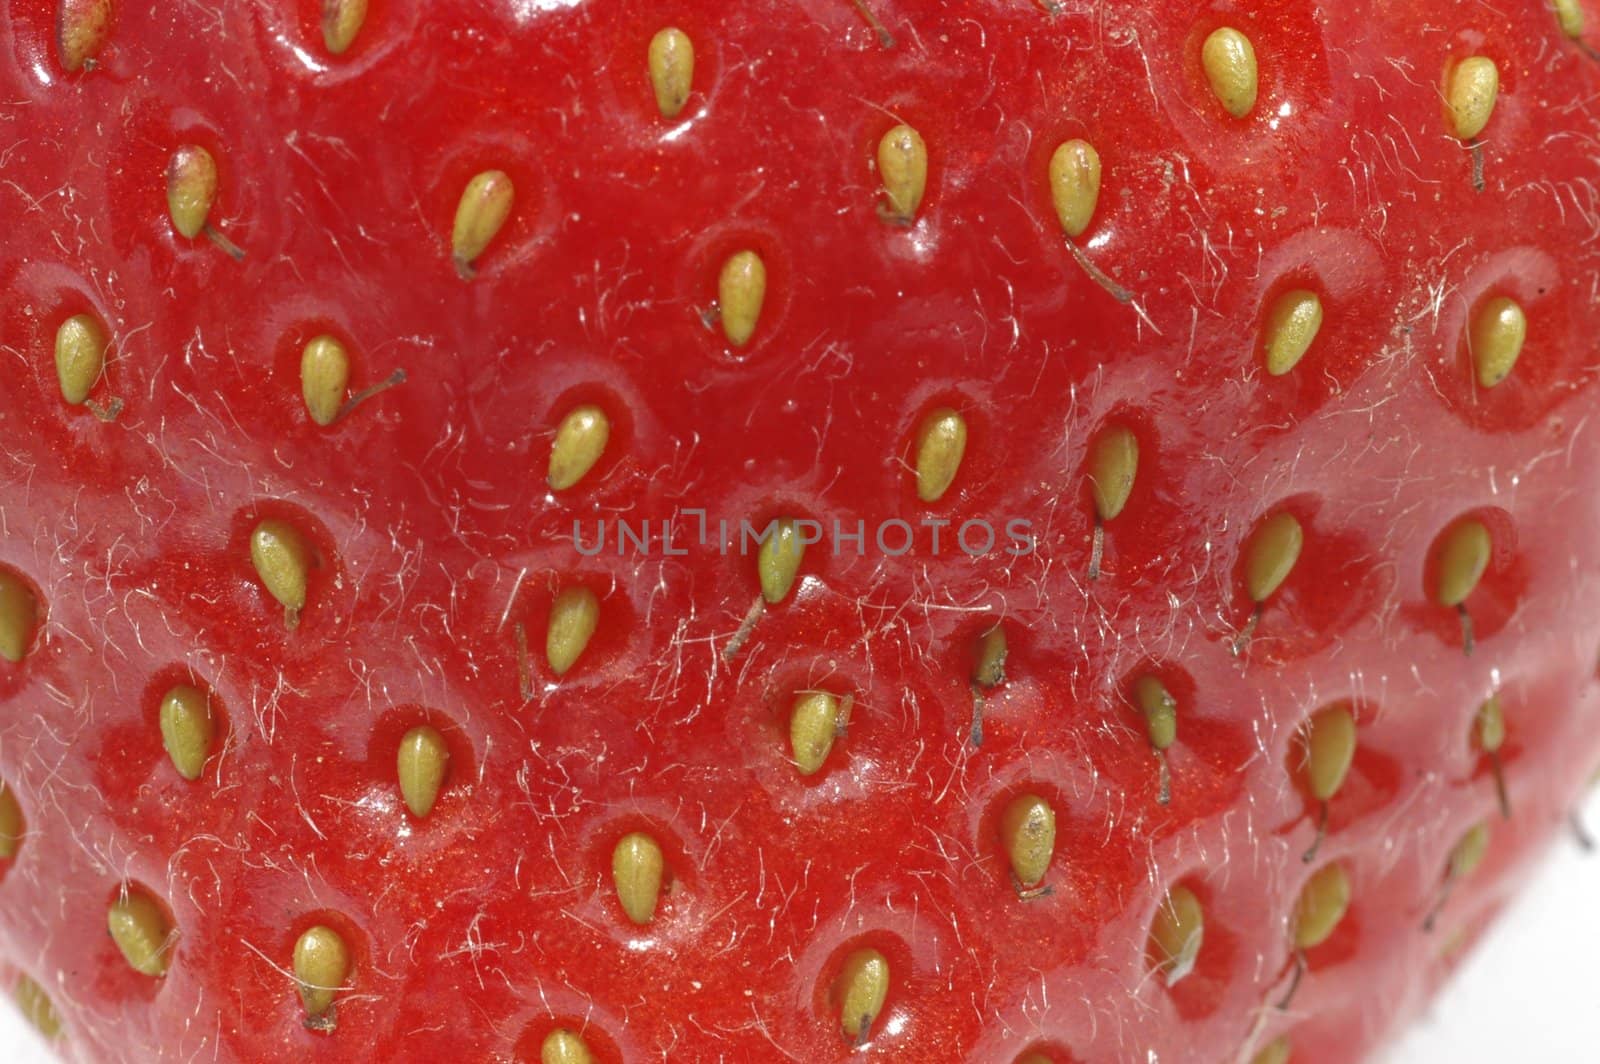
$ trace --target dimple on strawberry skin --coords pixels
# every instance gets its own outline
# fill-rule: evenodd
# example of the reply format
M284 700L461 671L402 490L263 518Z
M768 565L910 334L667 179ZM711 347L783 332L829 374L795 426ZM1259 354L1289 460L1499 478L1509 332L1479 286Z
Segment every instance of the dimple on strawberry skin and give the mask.
M1600 10L1587 0L1087 4L1073 0L668 0L232 0L207 7L105 0L13 0L0 18L0 984L63 1059L79 1061L938 1062L989 1064L1343 1064L1370 1058L1419 1012L1556 835L1599 764L1600 522L1595 370ZM759 532L744 550L717 550L716 525Z

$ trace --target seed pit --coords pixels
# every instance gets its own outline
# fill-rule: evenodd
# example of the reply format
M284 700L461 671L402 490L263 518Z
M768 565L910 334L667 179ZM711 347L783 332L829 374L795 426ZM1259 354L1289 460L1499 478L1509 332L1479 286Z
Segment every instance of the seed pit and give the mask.
M1031 1046L1016 1057L1013 1064L1077 1064L1078 1060L1063 1044L1053 1042Z
M26 822L16 795L5 781L0 780L0 881L14 864L23 845L26 832Z
M449 750L445 738L432 726L424 724L411 728L402 736L397 753L396 776L401 795L412 816L421 819L427 817L432 810L446 781L449 767Z
M791 265L786 254L786 240L762 229L747 226L731 227L708 232L688 254L689 268L678 271L681 297L703 350L722 364L747 359L764 350L781 332L790 282Z
M801 691L795 696L789 715L789 753L796 770L803 776L812 776L822 769L837 741L845 738L854 699L847 694L842 696L826 690Z
M558 678L565 676L585 653L601 620L601 600L593 590L580 584L568 584L556 593L552 601L546 630L545 657L548 670Z
M1048 166L1048 182L1051 200L1059 225L1068 238L1077 239L1089 228L1099 201L1102 179L1102 163L1098 151L1088 142L1078 137L1060 143L1052 154Z
M291 25L271 27L285 36L284 44L292 44L295 50L312 58L321 80L358 75L369 66L367 61L385 42L384 29L390 18L392 0L295 0Z
M695 52L692 40L684 31L676 27L667 27L658 31L652 38L647 49L646 65L657 106L663 118L670 120L677 119L683 110L693 86L695 61Z
M450 814L471 800L477 773L476 759L472 741L459 722L442 711L410 704L384 712L375 724L365 746L364 773L369 793L380 797L420 835L428 826L448 822ZM400 777L400 764L407 737L420 730L433 733L442 743L442 766L428 757L413 767L425 770L418 774L413 771L412 785L420 797L429 790L427 764L443 768L426 813L420 815L410 804Z
M1298 954L1295 963L1303 964L1306 972L1313 973L1348 962L1357 956L1361 943L1361 927L1358 885L1354 871L1346 859L1323 864L1306 878L1290 912L1288 946Z
M343 56L355 42L365 23L368 12L368 0L321 0L321 32L324 45L329 53L336 56Z
M0 658L15 668L33 650L43 613L37 591L21 574L7 566L0 565Z
M219 711L213 706L210 694L202 687L180 683L170 687L162 695L158 711L158 725L163 747L174 770L185 780L193 781L199 778L207 760L217 747Z
M168 789L166 801L204 801L204 792L215 786L226 759L220 756L230 743L231 729L227 707L207 679L186 663L173 663L153 671L140 689L138 718L124 728L112 726L97 756L98 784L109 790L125 786L136 790L153 780ZM169 708L169 694L178 696Z
M884 133L877 144L876 161L884 201L880 204L880 217L894 224L909 225L914 221L926 193L928 174L928 149L920 133L908 124L898 124Z
M1140 458L1139 439L1131 428L1121 423L1110 423L1102 428L1090 445L1086 471L1092 503L1093 532L1088 574L1090 580L1099 578L1104 549L1105 525L1121 515L1135 488Z
M565 1012L530 1022L519 1036L512 1053L512 1059L520 1064L623 1064L621 1052L592 1015Z
M1331 805L1344 785L1359 745L1359 738L1353 705L1345 700L1326 706L1314 713L1304 722L1297 735L1299 746L1299 780L1315 805L1317 825L1315 838L1302 859L1311 862L1325 837Z
M1327 516L1329 509L1319 497L1307 494L1284 499L1267 509L1241 545L1235 567L1234 602L1238 627L1229 637L1234 653L1254 664L1278 664L1310 654L1332 643L1345 629L1378 611L1393 574L1371 563L1375 553L1361 533L1340 528ZM1289 514L1300 526L1297 552L1292 534L1276 538L1257 539L1279 514ZM1271 590L1263 601L1251 594Z
M1203 694L1193 677L1175 661L1145 659L1123 673L1107 699L1105 727L1117 736L1115 758L1101 762L1108 777L1151 814L1169 817L1175 824L1191 817L1204 817L1223 810L1244 792L1238 771L1254 757L1254 737L1227 715L1213 716L1220 708ZM1172 726L1168 733L1156 694L1157 685L1170 697L1173 708ZM1152 730L1145 706L1147 698L1157 707L1158 727ZM1157 748L1157 740L1168 740L1165 750ZM1163 804L1173 811L1162 813Z
M1202 927L1199 945L1188 968L1176 982L1169 982L1169 975L1177 966L1167 948L1176 947L1181 962L1182 945L1190 939L1176 932L1156 942L1157 923L1163 923L1162 932L1192 930L1193 906L1180 896L1178 908L1169 908L1165 897L1151 913L1151 934L1144 951L1148 985L1153 989L1157 987L1170 999L1181 1017L1191 1022L1215 1013L1237 978L1236 965L1240 949L1238 935L1219 918L1215 895L1208 884L1196 877L1185 877L1169 889L1169 893L1179 891L1187 893L1200 910ZM1184 919L1172 921L1174 915Z
M1466 335L1466 344L1478 387L1485 389L1496 387L1510 377L1523 351L1529 330L1528 316L1521 304L1509 296L1495 295L1483 301L1473 312Z
M1288 1036L1284 1035L1275 1039L1256 1052L1251 1060L1251 1064L1290 1064L1292 1052L1292 1044Z
M728 343L737 348L745 346L753 337L760 322L767 298L768 274L765 262L757 251L742 248L725 259L718 273L716 305L716 314Z
M1213 95L1227 113L1235 119L1245 118L1255 107L1259 89L1259 68L1253 44L1245 34L1232 27L1225 26L1212 31L1205 40L1201 49L1201 63Z
M1444 526L1429 545L1422 565L1420 599L1402 606L1402 616L1435 635L1443 642L1469 654L1504 628L1530 580L1528 562L1522 555L1515 526L1508 512L1497 508L1483 508L1463 513Z
M911 453L917 496L924 503L934 503L942 499L957 478L968 443L968 427L965 418L956 410L946 406L938 406L923 415L913 436Z
M362 998L358 989L363 980L362 972L368 967L367 939L351 918L335 910L319 910L301 915L291 923L279 944L280 969L291 977L282 982L282 1007L291 1010L307 1030L320 1034L332 1034L338 1028L343 1010L360 1006Z
M1057 891L1071 893L1073 878L1073 845L1082 842L1071 819L1071 806L1056 779L1023 777L1008 781L989 797L976 825L981 834L979 851L984 857L995 898L1023 907L1055 904Z
M68 73L91 72L99 65L99 57L114 32L116 14L112 0L59 0L56 22L56 55L62 66Z
M1321 298L1313 289L1295 288L1277 295L1267 306L1261 330L1261 359L1267 373L1272 376L1281 376L1294 370L1311 349L1322 327L1325 311Z
M587 842L597 890L598 917L620 941L668 934L677 917L693 905L694 856L686 851L682 837L664 820L651 815L629 814L598 826Z
M823 1029L833 1032L842 1045L859 1047L873 1043L895 1028L893 1020L900 1002L911 997L915 978L910 951L898 936L886 931L868 931L834 949L823 964L814 993L814 1010Z
M1492 117L1500 89L1499 71L1493 60L1485 56L1477 55L1463 58L1453 63L1446 76L1444 94L1448 122L1453 135L1461 141L1470 142L1481 134Z
M90 396L103 379L106 369L106 356L111 343L110 335L104 323L93 313L79 313L65 319L57 328L54 346L54 360L59 390L63 401L74 406L86 406ZM108 405L105 409L112 417L115 413Z
M529 572L524 575L501 630L501 643L515 671L514 686L525 700L565 684L586 684L606 675L619 659L624 659L637 631L637 617L628 597L617 592L615 575L599 570ZM639 521L626 534L608 520L606 534L611 545L622 541L632 547L640 533ZM592 528L582 532L586 542L596 534ZM649 535L657 534L653 522Z
M1424 931L1432 931L1455 891L1465 882L1477 875L1489 856L1493 842L1489 822L1485 821L1471 826L1458 837L1446 857L1440 883L1433 903L1423 923Z
M578 499L617 483L635 467L635 425L630 410L630 398L600 382L581 381L565 388L545 407L540 422L546 429L528 451L530 468L561 501L575 504Z
M305 1026L310 1030L331 1032L337 1024L336 1008L338 997L348 989L347 981L353 973L348 943L335 929L319 924L304 930L296 940L292 955L292 969L305 1014Z
M1453 413L1482 432L1520 432L1532 427L1551 424L1557 407L1573 395L1573 380L1582 378L1585 340L1591 327L1584 316L1588 303L1578 276L1540 247L1520 244L1486 256L1479 264L1459 273L1459 293L1445 304L1440 321L1441 334L1453 338L1435 375L1441 398ZM1491 126L1487 143L1498 143Z
M127 883L118 888L109 901L106 920L110 936L128 967L138 974L153 978L163 977L174 962L178 936L174 921L168 909L145 888L137 883Z
M235 513L229 541L230 562L255 598L264 629L288 632L293 639L303 622L320 616L323 597L338 586L339 565L332 538L320 521L301 507L283 500L263 499Z
M595 404L585 403L568 410L557 424L551 446L547 472L547 483L553 491L564 491L573 487L586 477L603 456L611 435L611 419L603 408Z
M285 626L292 630L298 626L300 615L307 605L310 571L315 563L315 553L303 535L292 523L278 519L266 518L256 523L250 535L250 560L262 588L283 607Z
M1378 706L1364 701L1337 698L1320 706L1306 717L1289 737L1282 763L1284 772L1304 801L1304 812L1279 828L1282 833L1295 835L1302 863L1313 866L1327 840L1392 805L1404 777L1399 762L1377 747L1362 733L1365 725L1379 716ZM1320 731L1319 745L1332 753L1323 753L1318 779L1312 780L1310 740ZM1348 765L1337 774L1346 733L1343 719L1354 723L1353 744ZM1327 801L1324 821L1324 802L1316 796L1327 792L1336 775L1338 784Z
M22 1015L37 1032L47 1041L53 1041L61 1035L62 1023L53 1003L45 990L33 978L20 974L12 992L13 999Z

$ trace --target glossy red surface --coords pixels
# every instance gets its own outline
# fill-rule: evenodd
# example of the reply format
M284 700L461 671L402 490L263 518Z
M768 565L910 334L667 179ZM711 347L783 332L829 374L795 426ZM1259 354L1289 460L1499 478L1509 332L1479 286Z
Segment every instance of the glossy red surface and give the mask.
M121 6L96 70L68 76L54 53L54 5L17 0L0 19L0 563L37 591L46 621L22 665L0 662L0 776L18 797L29 831L0 874L0 958L47 987L64 1018L63 1052L82 1060L530 1060L557 1023L581 1029L598 1061L940 1060L1223 1061L1288 1031L1297 1064L1356 1060L1420 1007L1456 943L1500 904L1595 764L1596 504L1596 67L1536 0L1505 10L1458 2L1073 5L1055 18L1025 0L874 3L896 46L886 50L847 0L775 4L377 0L347 54L326 54L315 1ZM1359 703L1360 752L1319 859L1344 861L1355 885L1350 917L1312 956L1290 1014L1272 1012L1292 962L1287 929L1314 829L1292 750L1301 720L1344 697ZM791 515L868 530L864 549L811 547L793 598L767 610L734 660L721 656L757 593L755 559L695 543L693 509L732 523ZM1456 838L1497 806L1468 734L1479 702L1498 689L1507 710L1506 772L1516 814L1429 936L1420 927ZM1050 152L1070 136L1096 145L1106 177L1082 251L1134 297L1116 302L1064 246L1045 182ZM1436 535L1465 513L1488 515L1496 553L1474 598L1475 652L1424 582ZM1142 460L1128 508L1106 527L1104 575L1090 583L1086 445L1112 419L1137 432ZM357 960L332 1033L309 1032L287 968L297 934L319 921L344 932ZM1239 549L1261 517L1285 508L1302 520L1306 549L1240 657L1230 647L1250 615ZM172 771L154 721L173 677L207 687L226 716L226 741L195 784ZM61 402L50 354L56 325L81 310L105 320L115 345L95 398L126 403L113 423ZM104 907L125 880L167 904L181 936L163 981L130 972L105 934ZM288 518L315 544L309 603L293 632L250 568L248 535L260 516ZM1024 789L1047 796L1059 818L1048 896L1018 900L997 834L1000 809ZM300 402L300 348L322 332L349 345L354 391L403 368L407 379L324 430ZM1502 91L1481 149L1487 188L1474 192L1470 152L1450 137L1440 90L1448 65L1477 52L1497 61ZM1146 970L1145 935L1164 889L1182 881L1202 898L1208 925L1197 971L1170 990ZM171 152L203 144L221 171L212 222L246 257L173 234L162 183ZM515 182L511 218L463 283L450 262L450 224L466 181L495 167ZM1474 307L1505 293L1526 308L1530 339L1506 384L1476 389L1462 335ZM886 224L873 160L878 137L903 120L927 141L930 184L913 226ZM671 883L649 928L628 924L608 883L612 845L635 828L661 841ZM1257 361L1265 305L1293 286L1321 294L1326 324L1296 372L1269 379ZM936 505L918 502L908 462L920 417L943 404L965 415L970 441L953 489ZM422 720L441 728L453 750L447 789L425 822L406 813L393 778L398 736ZM1225 22L1253 38L1262 81L1253 115L1230 120L1206 89L1199 44ZM746 248L764 257L770 284L755 336L737 351L706 321L723 259ZM840 1036L832 983L845 955L866 944L890 960L889 1000L859 1050ZM787 761L787 709L799 689L854 695L849 727L814 778ZM568 493L544 485L554 426L580 401L602 405L614 427L602 462ZM1155 763L1125 693L1131 676L1154 666L1180 700L1170 806L1157 804ZM555 591L580 582L602 599L595 641L558 683L538 654ZM696 42L694 89L679 121L657 113L643 58L651 34L671 23ZM982 746L968 746L972 640L999 616L1011 641L1006 683L988 696ZM996 529L996 549L972 558L952 539L968 520ZM911 553L879 550L872 532L893 518L915 526ZM622 520L653 523L651 549L615 549ZM518 624L533 644L531 697L519 692ZM1007 553L1011 520L1027 521L1034 549ZM672 557L655 523L676 516Z

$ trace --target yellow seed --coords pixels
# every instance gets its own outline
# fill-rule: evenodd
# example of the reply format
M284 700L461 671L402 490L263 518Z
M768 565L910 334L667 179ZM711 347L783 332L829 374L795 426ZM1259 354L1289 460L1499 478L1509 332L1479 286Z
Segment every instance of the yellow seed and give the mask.
M653 36L648 48L648 70L658 108L664 117L670 119L676 118L683 110L692 86L695 59L692 41L682 30L667 26Z
M306 930L296 942L293 953L292 969L305 1010L311 1019L318 1020L324 1017L334 1005L336 995L342 990L350 973L351 959L349 947L341 935L329 927L318 925Z
M1090 483L1097 516L1102 521L1112 521L1122 512L1130 496L1137 472L1139 457L1139 448L1136 436L1128 428L1118 425L1110 428L1100 435L1093 446L1089 466Z
M1214 95L1233 118L1241 118L1250 113L1256 103L1259 77L1257 60L1250 40L1241 32L1230 27L1223 27L1211 32L1202 46L1202 64Z
M571 668L586 648L597 626L599 615L599 600L593 591L584 587L569 587L561 591L556 597L552 606L548 625L546 649L549 667L556 676L562 676Z
M413 815L419 818L426 817L434 806L442 786L449 763L449 750L441 733L429 725L421 725L408 731L402 738L397 757L397 777L404 801Z
M92 69L96 57L106 43L112 27L113 0L60 0L56 21L57 44L62 65L69 73L87 68Z
M1494 387L1510 374L1521 353L1527 334L1527 320L1524 312L1518 303L1508 297L1497 297L1487 301L1474 318L1469 335L1472 358L1479 386L1486 388Z
M626 915L634 924L647 925L652 921L661 891L664 871L664 858L661 848L650 835L640 832L633 832L623 837L614 848L612 859L613 881L618 898Z
M548 482L552 490L561 491L572 487L589 472L601 456L609 440L610 422L604 411L592 404L585 404L575 408L564 417L557 429L552 447L548 471Z
M1144 675L1137 680L1134 686L1135 700L1146 722L1148 735L1153 748L1159 751L1167 750L1176 739L1176 701L1161 680L1153 675Z
M510 215L515 198L514 187L509 175L499 170L488 170L476 174L465 187L458 203L452 231L452 257L458 274L465 280L475 275L474 264L501 230Z
M1165 974L1167 984L1172 986L1192 971L1202 944L1204 931L1204 914L1198 898L1186 886L1173 886L1157 911L1150 930L1147 953L1154 967Z
M1048 174L1053 204L1060 224L1067 236L1076 238L1086 231L1096 208L1101 185L1102 167L1097 150L1085 140L1073 139L1060 144L1051 156Z
M1008 652L1007 639L1003 627L997 624L979 637L975 665L972 680L980 688L989 689L997 686L1005 681L1005 665Z
M1499 83L1498 71L1493 61L1485 56L1472 56L1459 62L1452 68L1447 83L1446 96L1453 133L1459 140L1468 141L1478 136L1490 120L1497 98Z
M790 743L792 756L798 770L803 775L811 775L818 771L826 759L842 725L840 700L830 693L819 691L809 691L798 696L793 705L790 718Z
M1251 1064L1289 1064L1292 1046L1288 1036L1282 1036L1270 1043L1256 1054L1252 1059Z
M1043 880L1053 856L1056 833L1056 821L1053 809L1045 799L1035 794L1026 794L1013 799L1002 812L1000 831L1015 879L1023 888L1032 888Z
M63 321L56 333L54 353L59 385L64 400L69 404L78 405L84 402L103 371L105 354L109 342L105 331L98 320L90 314L77 314Z
M918 497L925 502L935 502L943 496L955 478L963 458L967 440L967 426L960 414L948 408L938 408L928 413L919 426L916 443L916 476Z
M321 14L322 28L325 44L329 52L335 55L343 54L350 47L361 28L367 15L368 0L321 0Z
M594 1064L594 1059L583 1039L573 1031L563 1028L557 1028L548 1034L543 1041L540 1054L540 1064Z
M1316 712L1308 721L1302 733L1305 760L1304 767L1308 789L1315 800L1329 801L1342 786L1352 762L1357 743L1356 725L1349 706L1344 703L1338 703Z
M34 594L21 579L5 569L0 568L0 656L11 663L20 663L32 644L37 623L38 606Z
M866 948L854 951L844 960L836 985L836 995L839 1002L841 1028L845 1035L854 1042L863 1039L882 1010L886 999L890 981L890 970L886 958L877 950Z
M908 223L915 215L925 194L928 163L926 146L920 134L910 126L902 124L889 129L881 138L877 148L877 163L888 203L887 215L898 221Z
M292 630L298 623L299 615L306 603L308 574L311 561L310 549L298 530L283 520L267 519L260 522L253 531L250 544L252 562L259 577L268 591L285 609L285 623Z
M1492 549L1490 534L1481 521L1469 519L1453 526L1445 535L1439 547L1437 583L1435 590L1436 602L1445 607L1457 607L1471 595L1487 568Z
M16 856L25 832L25 825L20 806L8 785L0 781L0 861L9 860Z
M217 191L218 175L215 160L205 148L193 144L177 148L170 159L167 171L167 196L170 215L175 229L185 238L192 239L201 233L204 228Z
M176 685L167 692L162 701L159 712L159 724L164 747L176 770L184 779L193 780L200 776L215 738L216 724L207 696L204 692L190 685Z
M1044 1053L1030 1053L1025 1056L1018 1059L1014 1064L1056 1064L1053 1060Z
M320 426L327 426L335 420L344 404L350 371L350 364L347 349L340 341L330 335L320 335L309 341L303 349L300 369L303 401L312 420Z
M1482 863L1486 855L1490 839L1489 830L1486 824L1480 823L1465 833L1451 851L1448 861L1448 874L1451 879L1458 880L1471 875Z
M1324 942L1332 934L1347 911L1351 892L1348 876L1341 864L1331 863L1318 870L1304 885L1297 903L1292 926L1293 942L1296 949L1309 950Z
M175 935L162 908L151 896L135 888L126 888L108 910L108 927L111 937L127 962L137 973L159 978L166 973Z
M1560 28L1564 35L1573 40L1577 40L1582 36L1585 20L1583 9L1577 0L1553 0L1553 6Z
M1246 547L1246 581L1248 593L1253 601L1260 603L1269 598L1287 578L1298 560L1303 544L1303 530L1297 519L1289 512L1278 512L1262 522L1251 537Z
M787 597L797 576L805 550L800 530L795 520L786 518L777 520L761 544L758 554L758 574L763 597L770 604L775 604Z
M721 321L728 341L735 346L741 346L748 342L754 332L761 313L766 292L767 276L764 262L756 252L747 250L731 255L725 262L720 272L718 286Z
M61 1034L61 1019L44 989L32 978L22 974L18 979L12 995L24 1018L47 1040L53 1040Z
M1484 752L1491 754L1498 752L1504 742L1506 732L1502 706L1498 695L1492 695L1481 704L1476 717L1475 726L1475 735L1478 747Z
M1274 303L1267 317L1263 331L1265 368L1270 375L1279 376L1289 372L1304 356L1316 337L1323 320L1323 308L1319 297L1313 292L1306 290L1293 290L1283 294Z

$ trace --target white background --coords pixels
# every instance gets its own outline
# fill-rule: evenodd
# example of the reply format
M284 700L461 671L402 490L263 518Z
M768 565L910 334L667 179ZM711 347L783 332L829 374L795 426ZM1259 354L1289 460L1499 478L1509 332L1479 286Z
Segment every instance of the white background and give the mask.
M1428 1014L1382 1064L1503 1064L1507 1061L1572 1061L1594 1053L1593 1018L1596 1006L1595 955L1600 949L1600 852L1584 855L1569 835L1557 839L1546 862L1525 893L1487 935ZM9 1064L52 1064L53 1060L16 1013L0 1001L0 1059ZM1591 801L1585 817L1593 832L1600 836L1600 801Z

